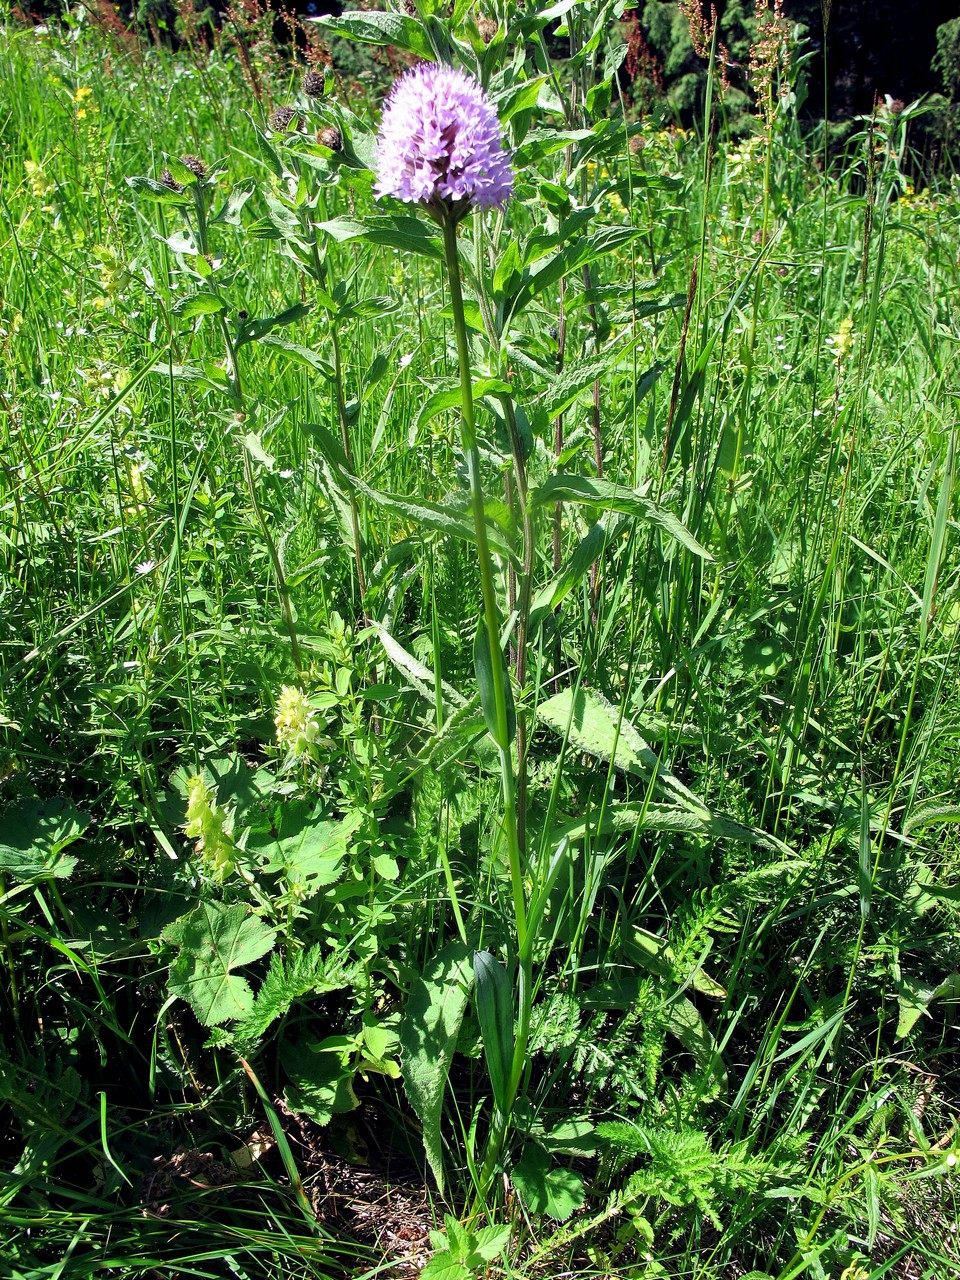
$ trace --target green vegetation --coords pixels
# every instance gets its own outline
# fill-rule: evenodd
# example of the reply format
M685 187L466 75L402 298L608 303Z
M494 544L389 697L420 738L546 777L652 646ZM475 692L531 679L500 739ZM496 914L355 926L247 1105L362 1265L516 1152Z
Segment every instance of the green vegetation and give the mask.
M914 191L908 137L922 106L879 105L836 163L809 147L797 122L797 33L772 18L751 60L756 110L731 138L708 47L704 120L690 133L623 110L615 74L628 48L610 3L477 12L418 0L416 12L348 14L321 31L344 56L314 73L309 97L292 54L261 40L150 49L75 14L46 28L9 19L0 31L0 1023L0 1275L5 1280L175 1276L251 1280L422 1274L429 1280L560 1275L839 1280L957 1275L958 1135L960 588L955 495L960 187ZM504 214L472 212L448 238L418 209L373 198L376 77L419 56L458 62L488 87L514 155L515 195ZM466 388L475 403L479 472L461 445ZM483 584L504 626L499 655L483 622Z

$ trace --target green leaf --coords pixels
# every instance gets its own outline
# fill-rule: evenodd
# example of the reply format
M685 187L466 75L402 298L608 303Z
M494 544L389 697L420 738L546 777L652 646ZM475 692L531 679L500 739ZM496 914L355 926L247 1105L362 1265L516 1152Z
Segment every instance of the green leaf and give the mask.
M363 821L362 814L351 812L339 820L315 820L304 803L286 805L283 813L280 830L276 837L262 836L250 841L249 847L263 858L265 870L282 874L288 883L299 885L304 900L340 879L351 838Z
M318 231L329 235L339 241L360 239L379 247L387 247L423 255L436 260L443 260L443 250L439 238L433 234L417 219L407 214L371 216L363 219L338 218L317 224Z
M223 205L210 220L211 225L220 225L241 226L241 210L254 191L256 186L255 180L251 178L240 181L232 187Z
M254 1004L253 992L246 979L235 974L233 970L258 960L272 949L277 933L242 904L205 903L172 923L163 931L162 938L180 949L170 969L168 984L171 993L189 1002L203 1025L212 1026L249 1014Z
M488 1070L495 1101L501 1112L507 1114L511 1103L510 1086L514 1048L513 1015L513 1004L510 980L503 965L489 951L476 951L473 958L477 1012Z
M511 1169L511 1179L526 1208L532 1213L543 1214L563 1222L585 1201L585 1191L583 1181L578 1174L569 1169L557 1167L551 1168L549 1156L538 1143L530 1142L525 1146L520 1162Z
M536 295L571 273L593 262L605 254L626 244L638 237L640 232L631 227L613 226L599 229L591 235L575 237L562 245L550 259L534 273L525 273L525 282L516 295L513 311L517 313Z
M260 339L277 327L284 327L297 321L309 314L312 306L302 303L296 303L275 316L247 321L240 327L235 343L235 347L239 348L245 344Z
M664 509L640 492L612 482L568 473L557 473L535 490L532 500L534 506L544 506L560 501L573 502L607 511L619 512L654 524L694 554L710 562L714 558L694 537L676 516Z
M90 822L89 817L64 800L56 797L45 801L24 799L0 812L0 872L9 874L18 880L27 882L44 879L68 877L76 866L77 859L71 855L63 856L62 851L80 837Z
M582 392L617 366L640 341L642 335L638 335L617 351L605 351L602 355L569 362L550 382L546 389L535 401L535 409L546 421L551 421L568 409Z
M209 292L200 292L189 298L181 299L173 308L173 314L179 319L190 319L194 317L220 313L226 310L226 304L219 296Z
M193 197L187 192L177 192L172 190L164 184L152 178L144 176L127 176L126 181L132 190L150 197L159 203L168 204L186 208L193 204Z
M444 1183L440 1125L444 1093L451 1062L473 980L472 949L459 942L452 942L445 947L413 982L404 1011L400 1029L404 1086L408 1099L421 1122L426 1157L442 1193Z
M281 1048L281 1062L291 1082L285 1092L286 1101L292 1110L305 1114L318 1125L327 1125L334 1115L346 1113L360 1105L352 1085L354 1073L349 1061L353 1039L336 1036L323 1041L291 1042L284 1041Z
M718 1094L727 1091L727 1074L717 1042L703 1017L692 1002L687 997L681 997L671 1002L668 1008L666 1021L668 1029L680 1042L683 1047L693 1058L699 1069L709 1075Z
M429 61L434 59L433 49L422 24L410 16L391 12L361 11L349 11L337 16L326 16L316 19L317 24L332 35L375 45L390 46L407 51Z
M274 1021L285 1014L292 1005L303 996L321 994L351 986L358 976L345 967L341 956L327 951L323 944L315 944L305 951L295 952L284 958L277 951L271 955L269 968L257 994L253 1009L239 1021L233 1030L238 1038L253 1040L259 1039Z
M254 460L268 471L272 472L276 464L276 459L265 451L260 434L252 431L245 434L242 438L242 445Z
M953 972L935 987L929 986L917 978L904 974L897 985L899 1013L896 1036L899 1040L910 1033L921 1016L927 1012L930 1004L939 999L946 999L952 1002L960 1001L960 972Z
M424 425L443 412L460 408L462 401L462 393L458 382L457 386L437 391L430 395L422 406L413 424L412 434L416 436ZM472 383L473 396L475 401L488 394L509 394L513 391L510 384L494 378L483 378Z
M508 750L516 732L516 716L510 679L502 651L499 647L495 658L491 656L485 621L481 617L475 637L474 650L474 661L482 709L486 725L492 739L502 750ZM507 719L505 740L498 721L496 705L496 690L495 683L498 679L502 687Z
M628 718L596 691L581 688L564 690L537 706L537 717L567 739L578 750L614 764L618 769L648 781L653 775L672 797L705 814L710 812L686 787L663 769L658 758Z
M591 567L628 524L627 518L615 514L612 519L593 524L575 548L559 572L537 592L532 602L527 634L532 637L541 625L585 576Z

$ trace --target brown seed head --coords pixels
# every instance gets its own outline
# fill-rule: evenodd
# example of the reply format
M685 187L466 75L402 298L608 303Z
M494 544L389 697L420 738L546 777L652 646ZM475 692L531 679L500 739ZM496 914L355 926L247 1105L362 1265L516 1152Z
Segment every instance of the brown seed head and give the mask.
M296 118L296 113L293 108L286 106L282 106L272 111L268 119L268 123L271 130L276 133L286 133Z
M310 70L305 74L302 85L304 94L309 97L314 98L318 98L323 95L325 82L325 78L322 72L315 70Z
M317 131L316 138L317 143L334 151L341 151L343 146L343 140L340 132L335 126L325 126Z
M477 27L482 38L485 44L489 45L498 32L499 28L497 22L487 17L480 17L477 22Z

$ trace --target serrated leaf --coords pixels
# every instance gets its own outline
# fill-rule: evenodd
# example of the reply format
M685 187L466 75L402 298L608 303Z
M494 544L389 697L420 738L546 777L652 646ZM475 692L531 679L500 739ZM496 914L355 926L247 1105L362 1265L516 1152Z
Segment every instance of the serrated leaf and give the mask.
M585 1201L584 1181L575 1171L561 1167L551 1167L549 1156L538 1143L530 1142L525 1146L520 1162L511 1169L511 1180L526 1208L532 1213L543 1214L563 1222Z
M295 303L283 311L273 316L246 321L240 328L235 343L235 347L239 347L250 342L259 340L276 328L286 326L296 322L310 313L311 305L303 303Z
M391 12L363 11L349 11L337 16L325 16L314 20L320 26L334 36L376 45L389 46L405 50L429 61L434 59L433 49L423 25L415 19L407 15Z
M281 1062L291 1082L285 1092L286 1101L292 1110L305 1114L318 1125L326 1125L336 1114L345 1114L360 1105L353 1088L353 1073L342 1050L346 1046L348 1056L352 1040L344 1037L331 1037L324 1041L290 1042L284 1040L281 1050Z
M247 980L232 971L263 957L273 946L277 933L242 904L204 903L166 927L162 935L163 939L179 948L179 953L171 966L168 984L171 993L187 1001L205 1026L214 1026L249 1014L254 1004L253 992Z
M459 941L447 945L412 983L401 1022L400 1033L404 1087L408 1098L421 1123L426 1156L441 1192L444 1184L440 1123L445 1089L454 1050L473 981L472 950Z
M910 1033L921 1016L926 1013L931 1003L942 998L952 1002L960 1001L960 971L949 974L938 986L929 986L911 975L903 974L897 986L899 1013L896 1036L899 1040Z
M339 820L318 820L311 816L306 804L288 804L284 810L278 836L259 836L250 841L249 848L264 858L264 870L281 873L289 883L299 885L304 901L323 888L333 884L340 878L351 838L363 821L361 813L351 812Z
M61 852L80 837L91 820L65 800L56 797L48 800L22 800L0 811L0 872L8 873L18 880L28 882L41 879L64 878L70 875L76 865L77 859Z

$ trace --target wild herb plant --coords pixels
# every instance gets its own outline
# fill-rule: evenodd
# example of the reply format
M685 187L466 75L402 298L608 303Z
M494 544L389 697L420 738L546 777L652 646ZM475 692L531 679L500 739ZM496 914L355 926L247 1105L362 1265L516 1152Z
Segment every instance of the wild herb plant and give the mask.
M11 743L2 815L5 1097L14 1149L3 1193L12 1268L19 1274L95 1273L101 1239L123 1238L114 1271L306 1276L360 1268L318 1224L351 1177L341 1152L401 1153L443 1203L426 1212L431 1276L597 1269L656 1275L949 1274L955 1139L950 1020L957 989L951 748L957 733L951 296L957 284L957 199L910 192L902 170L913 110L877 109L840 175L811 173L788 97L794 69L772 59L756 142L719 140L710 98L703 142L621 113L616 5L475 12L463 4L330 18L322 31L431 65L402 80L389 104L345 98L333 69L312 71L268 110L217 54L197 76L163 53L102 68L100 38L75 21L63 36L10 28L2 46L7 87L42 75L44 102L8 94L5 293L17 308L3 335L11 376L4 441L3 730ZM223 1159L241 1138L263 1177L242 1185Z

